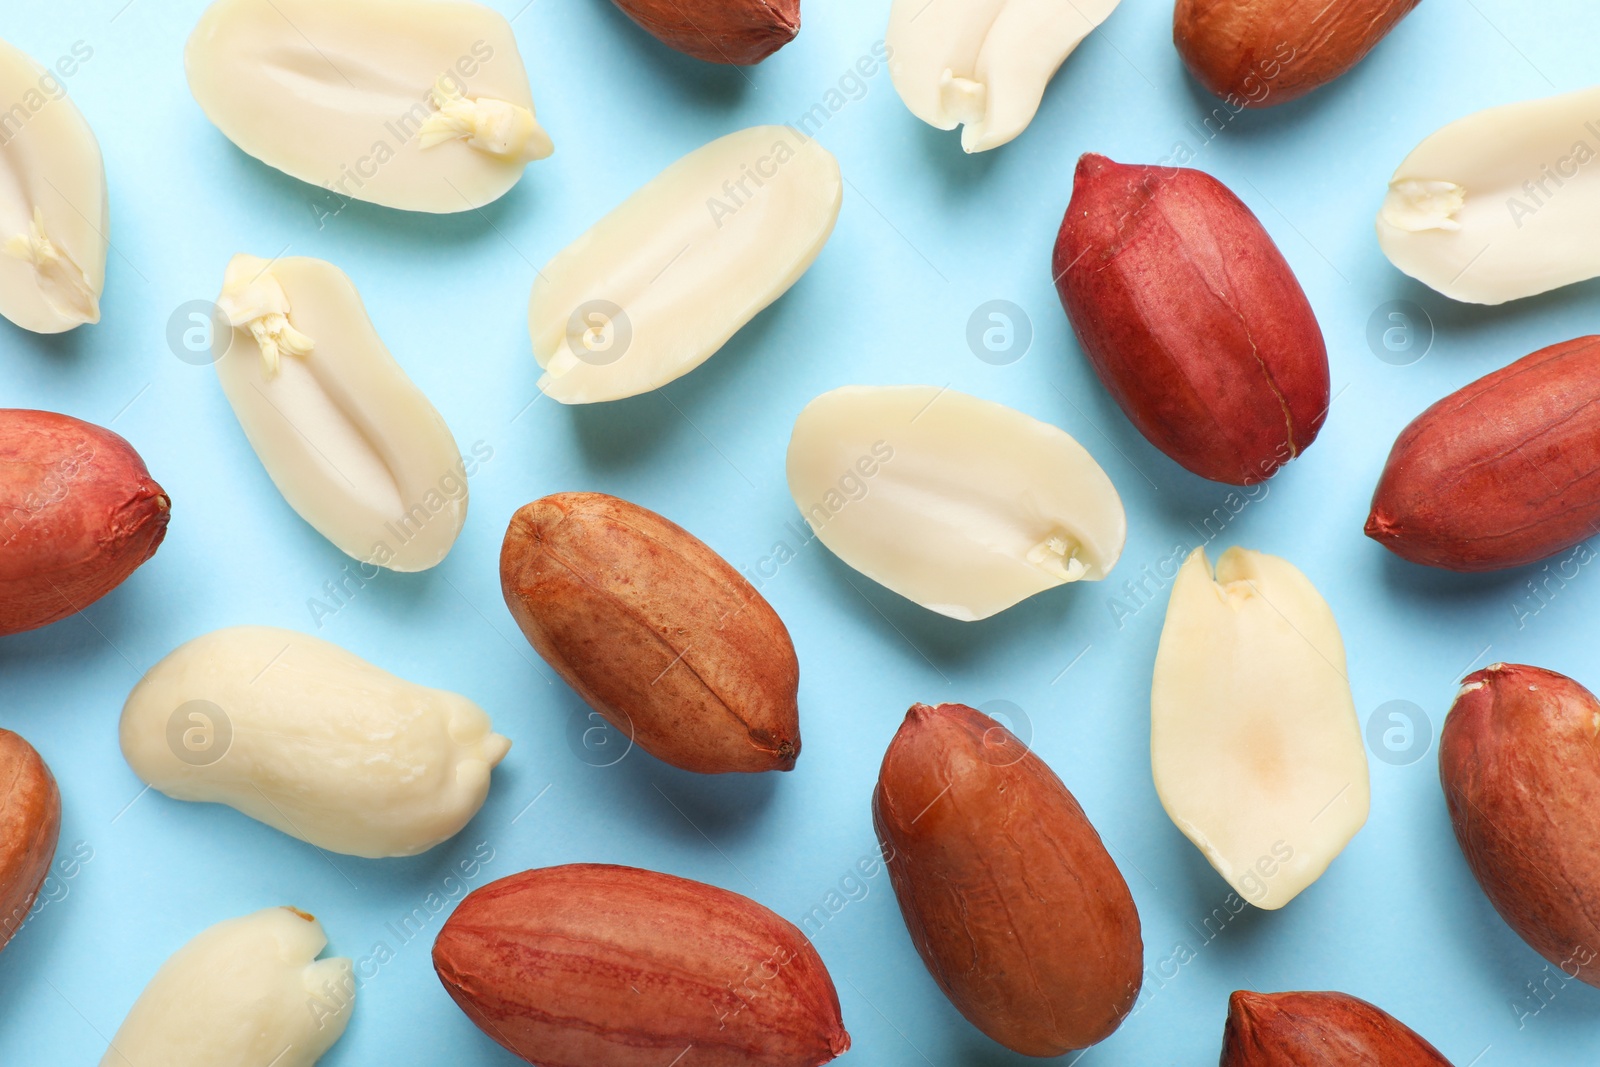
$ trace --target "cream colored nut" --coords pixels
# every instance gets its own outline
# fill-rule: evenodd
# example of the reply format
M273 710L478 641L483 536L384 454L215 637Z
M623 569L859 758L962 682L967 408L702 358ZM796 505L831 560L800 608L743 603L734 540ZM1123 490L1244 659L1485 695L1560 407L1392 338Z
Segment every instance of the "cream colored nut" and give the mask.
M356 559L398 571L421 571L437 565L450 551L467 517L468 488L458 447L442 417L397 364L377 334L351 280L331 263L300 257L267 261L241 254L230 261L218 307L235 327L214 337L218 376L243 430L275 485L295 511L342 551Z
M1157 655L1152 688L1152 761L1155 786L1168 816L1244 899L1264 909L1278 909L1317 879L1365 822L1369 805L1368 766L1347 676L1345 650L1332 611L1304 575L1282 558L1232 547L1219 558L1214 581L1204 548L1193 551L1174 582Z
M789 127L761 126L726 135L676 161L552 259L536 277L528 313L533 352L544 373L538 386L555 400L571 404L620 399L655 389L698 367L759 312L783 295L810 266L831 234L841 204L842 184L836 159L821 146Z
M1116 0L893 0L886 40L892 81L903 101L916 117L942 130L963 126L962 147L969 153L992 149L1017 137L1034 118L1047 85L1068 55L1116 9Z
M1398 269L1449 297L1470 303L1498 304L1600 276L1600 86L1576 92L1487 109L1450 123L1421 142L1396 169L1376 223L1379 241L1386 256Z
M210 120L243 151L269 165L341 196L412 211L447 213L478 208L503 196L520 178L527 162L551 155L551 141L537 122L527 76L510 25L500 13L468 0L217 0L204 14L188 42L185 58L191 92Z
M141 779L174 799L225 803L253 818L325 850L370 858L415 855L457 834L480 809L489 790L491 771L507 753L511 742L494 732L486 712L464 696L407 682L330 643L300 633L263 627L222 629L186 643L153 667L132 691L121 714L120 737L123 756Z
M22 328L41 334L54 334L99 321L108 247L109 220L105 173L99 145L85 118L61 89L59 81L22 52L0 40L0 314Z
M213 925L185 944L161 966L129 1011L99 1065L103 1067L310 1067L341 1037L349 1021L356 993L350 958L316 959L328 941L318 920L290 907L275 907Z
M1074 581L1105 578L1121 553L1126 533L1125 513L1113 484L1089 453L1064 431L1004 406L954 391L927 386L849 387L823 394L807 405L796 421L786 457L790 493L819 539L849 565L890 589L935 612L968 622L988 617L1038 592Z

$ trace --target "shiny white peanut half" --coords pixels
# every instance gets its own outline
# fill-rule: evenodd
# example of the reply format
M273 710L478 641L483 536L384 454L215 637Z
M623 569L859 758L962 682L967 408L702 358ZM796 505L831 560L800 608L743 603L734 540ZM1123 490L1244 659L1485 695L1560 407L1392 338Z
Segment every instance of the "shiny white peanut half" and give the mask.
M355 559L400 572L432 568L446 557L466 519L468 494L465 466L454 438L442 417L396 362L377 333L351 280L332 263L300 256L269 261L240 254L229 263L218 307L234 326L214 338L217 371L226 396L264 468L291 507L338 548Z
M1193 550L1174 580L1156 659L1152 687L1151 751L1154 783L1168 816L1244 899L1264 909L1279 909L1318 878L1364 824L1369 806L1368 764L1348 678L1344 645L1332 611L1309 580L1285 559L1232 546L1219 557L1214 578L1203 547Z
M328 190L327 204L315 209L321 221L340 212L345 197L418 212L447 213L474 210L503 196L520 178L527 162L551 155L551 141L536 120L528 79L509 22L497 11L466 0L217 0L204 13L185 47L185 63L191 92L210 120L244 152L285 173Z
M0 314L22 328L41 334L56 334L99 320L108 248L109 216L105 171L97 139L58 77L9 44L0 40L0 102L0 153ZM92 47L80 42L57 64L79 63L93 55Z
M1380 248L1397 268L1443 294L1466 303L1499 304L1600 276L1600 86L1575 92L1486 109L1452 122L1423 140L1396 169L1376 222Z
M787 477L792 496L819 539L849 565L888 588L940 614L967 621L985 618L1037 593L1073 581L1103 579L1120 556L1126 533L1126 515L1112 482L1085 449L1063 431L1003 405L935 386L850 386L821 395L806 406L796 421L787 453Z
M538 273L530 298L529 325L534 355L544 373L538 387L560 403L577 404L620 399L656 389L701 365L750 320L785 293L811 265L832 233L843 196L838 162L823 147L788 126L760 126L723 136L672 164L560 252Z
M1011 141L1027 127L1038 110L1046 86L1070 53L1113 12L1119 0L893 0L886 38L892 82L908 109L918 118L944 131L963 125L961 143L966 153L981 152Z

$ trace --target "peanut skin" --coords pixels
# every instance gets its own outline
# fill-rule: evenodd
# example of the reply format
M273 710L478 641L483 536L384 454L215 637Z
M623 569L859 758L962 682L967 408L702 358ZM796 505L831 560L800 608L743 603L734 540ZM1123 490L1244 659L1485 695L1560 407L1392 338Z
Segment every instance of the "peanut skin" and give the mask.
M957 1009L990 1038L1018 1053L1046 1058L1086 1047L1107 1038L1130 1012L1138 996L1143 972L1140 920L1125 881L1076 800L1046 764L992 718L961 704L919 705L912 707L885 755L873 801L874 820L907 930L930 973Z
M1365 533L1407 561L1456 571L1482 572L1519 566L1552 556L1600 532L1600 337L1587 336L1541 349L1446 396L1413 420L1397 438L1375 491Z
M48 874L58 840L61 816L61 798L54 777L35 749L18 734L0 728L0 948L4 947L21 927L42 884Z
M155 552L164 538L170 514L170 499L149 474L141 458L125 440L113 432L64 415L43 411L0 409L0 637L40 628L84 609L114 589Z
M1498 664L1467 676L1441 732L1439 755L1440 777L1455 834L1470 869L1497 912L1526 943L1566 975L1600 988L1600 788L1600 704L1581 684L1554 672L1526 665Z
M1133 424L1150 442L1189 471L1211 480L1242 485L1263 481L1311 445L1323 423L1330 400L1329 370L1322 332L1296 277L1259 221L1229 189L1202 171L1171 167L1123 165L1089 153L1078 162L1072 196L1055 245L1053 268L1058 292L1077 337L1100 379Z
M1337 992L1287 992L1272 994L1235 991L1230 1000L1219 1067L1324 1067L1333 1063L1346 1067L1450 1067L1449 1062L1427 1041L1386 1012L1358 998Z
M513 516L501 553L501 580L506 603L533 647L589 705L650 754L683 769L704 773L792 770L800 749L797 696L798 664L789 634L778 616L748 581L704 543L662 516L617 498L595 493L562 493L528 504Z
M762 906L736 893L664 874L620 866L578 864L529 871L495 881L469 894L441 929L433 949L434 966L445 988L474 1023L512 1053L543 1067L816 1067L849 1049L834 985L818 955L799 929Z
M1419 0L1206 0L1177 0L1174 16L1174 44L1192 75L1211 93L1237 106L1260 108L1292 101L1348 72L1416 6Z
M758 63L791 41L800 32L800 0L614 0L615 5L646 31L671 48L701 60L718 64L750 65Z

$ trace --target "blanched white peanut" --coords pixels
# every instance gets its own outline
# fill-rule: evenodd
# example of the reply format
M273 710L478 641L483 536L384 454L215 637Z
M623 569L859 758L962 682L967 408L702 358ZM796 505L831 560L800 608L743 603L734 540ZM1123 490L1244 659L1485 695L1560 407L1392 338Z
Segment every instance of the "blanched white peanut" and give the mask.
M185 59L192 94L213 123L242 150L273 167L342 196L408 210L443 213L474 209L497 199L519 181L527 162L549 156L552 144L536 120L527 76L509 22L491 8L464 0L217 0L204 14L187 44Z
M218 305L235 328L214 337L219 379L243 430L277 488L295 511L342 551L356 559L398 571L421 571L440 563L452 547L467 517L468 488L458 447L445 421L392 357L373 327L353 282L331 263L299 257L268 261L242 254L230 261Z
M23 329L53 335L99 320L108 246L109 218L104 166L96 137L57 79L22 52L0 40L0 99L9 110L0 111L0 313Z
M991 149L1012 140L1024 130L1037 112L1046 86L1069 54L1116 9L1116 0L893 0L886 42L890 50L889 70L897 92L914 116L944 131L963 124L962 147L969 153Z
M561 403L586 403L619 399L656 389L702 364L748 321L788 290L811 265L832 232L841 203L842 183L836 159L821 146L789 127L761 126L729 134L685 156L658 175L546 264L533 285L528 318L534 354L544 372L538 387Z
M1600 86L1586 90L1487 109L1450 123L1421 142L1396 170L1377 220L1378 240L1386 256L1402 271L1455 300L1493 305L1600 276Z
M1346 671L1345 647L1330 608L1303 574L1284 559L1233 546L1219 558L1214 579L1203 548L1193 551L1174 582L1157 655L1152 688L1152 759L1155 787L1170 818L1244 899L1264 909L1278 909L1317 879L1365 822L1369 805L1368 766Z
M160 967L122 1022L100 1064L109 1067L311 1067L344 1033L353 1009L355 988L350 958L316 959L328 941L316 918L292 908L276 907L212 925L184 945Z
M129 695L120 721L121 750L139 778L174 799L218 802L325 850L371 858L414 855L458 833L484 804L492 771L510 748L509 740L493 732L486 712L464 696L407 682L332 644L304 634L265 627L237 627L216 631L182 645L151 669Z
M983 619L1043 590L1074 581L1103 579L1121 554L1126 532L1125 512L1113 484L1087 451L1065 432L1005 406L954 391L927 386L849 387L826 393L809 403L796 421L786 457L789 491L821 541L853 568L932 611L963 620Z

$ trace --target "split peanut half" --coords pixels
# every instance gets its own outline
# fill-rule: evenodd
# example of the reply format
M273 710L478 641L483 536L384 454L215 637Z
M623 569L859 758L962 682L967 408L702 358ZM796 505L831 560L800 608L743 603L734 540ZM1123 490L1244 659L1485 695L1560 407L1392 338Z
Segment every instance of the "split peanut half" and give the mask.
M0 314L22 328L41 334L56 334L99 320L108 247L109 215L104 165L97 139L55 75L12 46L0 40L0 107L9 108L0 114Z
M1423 140L1396 169L1377 221L1378 240L1386 256L1400 270L1454 300L1494 305L1600 276L1600 86L1576 92L1487 109L1454 121Z
M569 404L615 400L654 390L701 365L750 320L785 293L811 265L830 236L841 205L842 183L837 162L829 152L791 127L761 125L721 137L672 164L547 263L535 280L530 301L529 324L535 358L544 372L538 386L554 399Z
M797 419L786 456L790 493L819 539L850 566L897 593L935 612L964 621L984 619L1044 590L1075 581L1103 579L1120 556L1126 533L1125 512L1112 482L1086 450L1064 431L994 402L931 386L849 386L824 394L808 404Z
M468 491L459 450L445 421L392 357L377 334L351 279L327 261L298 257L268 261L241 254L230 261L218 307L235 328L213 338L218 375L239 422L270 477L293 509L344 553L361 561L403 572L426 570L445 558L465 522Z
M468 0L217 0L203 15L186 46L185 59L191 93L214 124L242 150L270 166L343 197L419 212L448 213L476 209L503 196L520 178L527 163L551 155L552 143L536 120L528 79L509 23L500 13Z
M1152 686L1152 764L1156 789L1168 815L1242 898L1263 909L1278 909L1316 880L1365 822L1369 805L1368 766L1346 671L1345 647L1330 608L1303 574L1282 558L1234 547L1219 557L1214 578L1203 547L1190 554L1174 582L1157 655Z
M917 118L943 131L963 125L961 144L966 153L982 152L1011 141L1029 125L1038 109L1046 86L1067 57L1116 7L1119 0L893 0L886 38L892 82L904 103Z
M350 1021L356 991L352 963L349 958L317 958L328 942L321 925L313 916L289 907L275 907L212 925L184 945L160 967L125 1017L99 1067L270 1067L311 1067L339 1040Z

